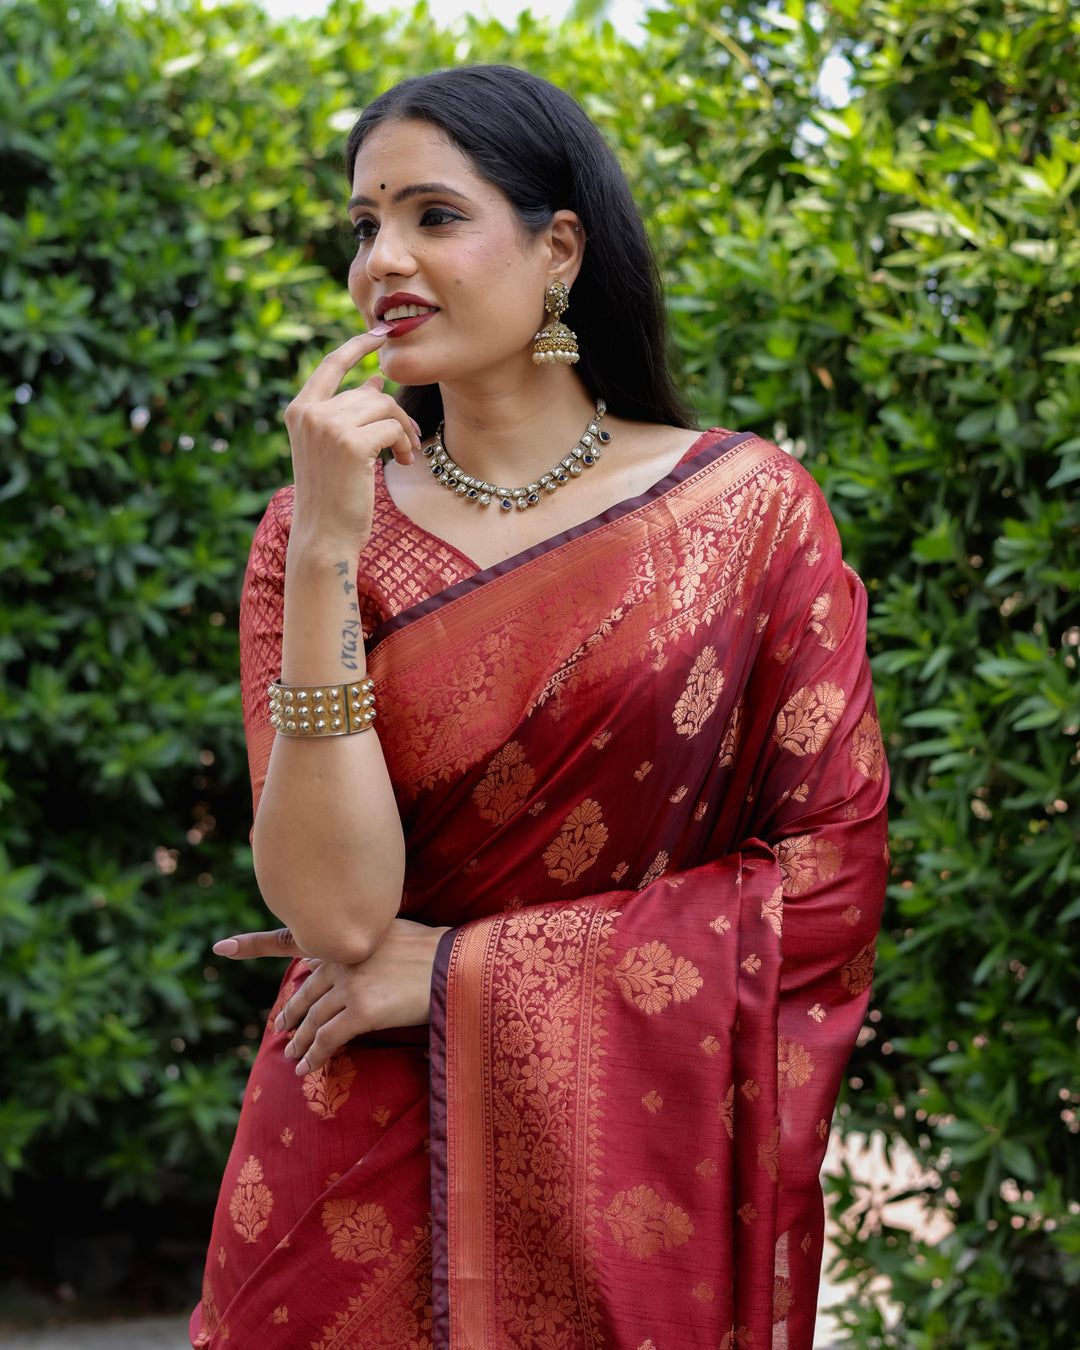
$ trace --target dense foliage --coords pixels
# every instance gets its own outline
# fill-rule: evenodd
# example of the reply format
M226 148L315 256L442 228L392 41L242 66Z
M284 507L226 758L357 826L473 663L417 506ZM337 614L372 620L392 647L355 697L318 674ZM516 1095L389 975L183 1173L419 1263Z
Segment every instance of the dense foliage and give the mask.
M638 49L583 21L550 31L525 18L514 32L472 21L437 32L420 9L406 21L336 0L324 20L275 27L247 3L206 10L115 10L83 0L18 0L0 10L0 586L0 997L7 1050L0 1093L0 1178L96 1175L117 1195L213 1189L273 976L209 959L212 938L262 920L246 843L249 809L236 680L236 607L247 543L265 497L289 472L279 410L317 355L349 332L339 146L352 109L404 74L468 59L514 60L578 95L620 151L664 256L687 385L706 421L761 430L799 455L823 483L872 599L871 643L894 774L894 872L873 1010L854 1063L840 1124L907 1142L927 1171L918 1191L953 1227L936 1246L914 1240L847 1178L837 1183L841 1260L866 1288L876 1271L891 1279L895 1306L884 1311L868 1293L845 1310L855 1346L1062 1349L1080 1322L1079 900L1080 572L1080 228L1080 16L1054 0L837 0L830 6L667 1ZM850 102L830 108L818 75L841 55L849 62Z

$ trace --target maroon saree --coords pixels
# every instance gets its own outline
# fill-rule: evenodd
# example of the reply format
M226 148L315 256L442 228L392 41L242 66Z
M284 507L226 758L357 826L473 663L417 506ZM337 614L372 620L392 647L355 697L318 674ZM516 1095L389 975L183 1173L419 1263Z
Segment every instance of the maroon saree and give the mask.
M434 976L431 1036L406 1031L357 1039L318 1072L297 1080L270 1021L250 1082L215 1221L202 1304L192 1318L193 1344L375 1350L688 1350L693 1346L810 1350L823 1231L819 1171L841 1075L866 1009L886 868L886 770L865 655L865 592L841 559L835 528L815 484L795 461L758 438L711 432L649 493L485 572L402 517L380 483L374 535L359 565L371 673L380 690L379 732L400 804L409 854L402 914L455 929L442 940ZM291 497L277 496L253 545L243 615L245 706L256 804L272 743L262 695L280 655L281 587ZM304 975L290 967L278 1007Z

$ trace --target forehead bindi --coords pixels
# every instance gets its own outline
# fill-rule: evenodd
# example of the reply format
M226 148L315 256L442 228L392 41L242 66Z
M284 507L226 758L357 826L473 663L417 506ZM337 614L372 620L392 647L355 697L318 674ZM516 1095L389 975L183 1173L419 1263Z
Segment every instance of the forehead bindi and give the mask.
M486 182L477 173L472 162L441 129L421 121L409 120L382 124L369 134L358 152L354 167L353 193L371 202L376 193L397 198L404 188L423 184L444 188L460 197L467 196L474 200L481 195Z

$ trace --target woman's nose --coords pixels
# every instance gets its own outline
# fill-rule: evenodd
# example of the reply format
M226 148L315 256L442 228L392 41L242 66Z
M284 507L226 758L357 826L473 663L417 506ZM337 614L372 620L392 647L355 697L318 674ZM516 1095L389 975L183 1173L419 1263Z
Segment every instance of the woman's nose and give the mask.
M389 275L410 276L415 270L415 262L409 249L400 232L389 228L384 224L377 233L368 252L366 267L369 275L377 280Z

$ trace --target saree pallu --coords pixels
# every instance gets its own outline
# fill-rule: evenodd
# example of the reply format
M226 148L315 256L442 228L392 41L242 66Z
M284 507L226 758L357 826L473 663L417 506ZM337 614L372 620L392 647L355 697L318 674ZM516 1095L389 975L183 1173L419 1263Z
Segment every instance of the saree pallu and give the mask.
M405 1031L358 1039L309 1077L297 1080L270 1021L249 1085L213 1231L203 1303L192 1318L193 1343L375 1350L687 1350L691 1347L810 1350L824 1222L818 1176L840 1079L867 1005L886 869L886 769L865 656L865 592L841 558L835 529L817 487L795 461L762 440L714 433L650 492L499 566L480 572L420 530L413 540L422 593L393 614L370 578L393 570L367 556L404 524L381 489L382 524L361 561L360 585L377 625L367 645L380 696L379 732L399 801L409 855L402 915L454 929L442 940L434 974L430 1038ZM266 661L251 661L253 690L274 656L285 527L280 519L257 538L249 584ZM256 796L271 742L252 701L248 721ZM275 1013L305 972L290 967Z

